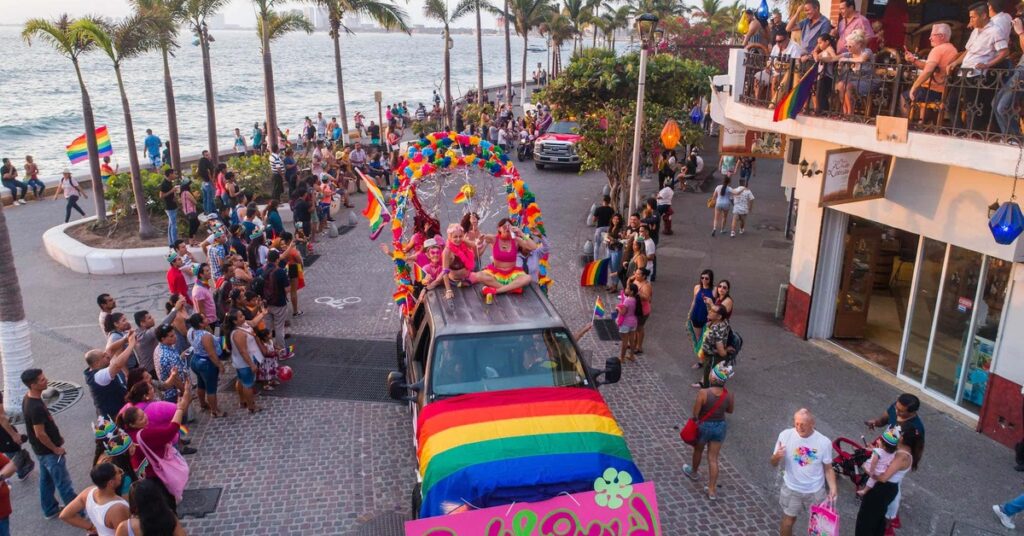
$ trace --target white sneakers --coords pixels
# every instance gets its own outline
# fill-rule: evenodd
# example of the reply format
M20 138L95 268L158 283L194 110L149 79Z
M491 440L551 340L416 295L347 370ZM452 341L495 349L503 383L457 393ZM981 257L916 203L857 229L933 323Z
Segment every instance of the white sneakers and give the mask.
M12 204L24 205L28 203L24 199L20 199L15 201Z
M994 513L1004 527L1008 529L1015 529L1016 527L1012 520L1010 516L1006 515L1002 510L1001 505L993 505L992 509Z

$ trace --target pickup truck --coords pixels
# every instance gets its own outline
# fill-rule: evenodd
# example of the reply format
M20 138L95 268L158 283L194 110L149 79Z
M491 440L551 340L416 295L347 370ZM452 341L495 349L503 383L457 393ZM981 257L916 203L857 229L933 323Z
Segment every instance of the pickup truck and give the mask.
M583 138L578 133L578 123L571 121L555 121L546 131L534 141L534 161L537 169L542 169L546 166L559 167L568 167L578 172L582 166L582 161L576 150L576 144Z
M608 358L603 370L590 369L574 338L548 299L534 282L519 295L498 295L487 305L478 285L454 289L454 300L445 300L442 291L431 290L404 321L397 339L398 370L388 374L387 386L390 397L409 402L418 461L411 503L413 517L429 517L513 503L547 500L561 493L593 492L594 480L610 467L630 473L636 483L644 481L627 448L622 432L596 387L617 382L622 375L618 357Z

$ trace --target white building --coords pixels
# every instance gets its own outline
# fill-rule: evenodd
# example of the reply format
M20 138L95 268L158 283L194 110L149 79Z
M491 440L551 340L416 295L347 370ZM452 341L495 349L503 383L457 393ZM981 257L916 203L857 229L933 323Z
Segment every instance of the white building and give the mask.
M795 196L795 231L784 324L800 337L831 341L920 389L925 394L978 421L979 430L1008 445L1021 440L1024 366L1024 238L1007 245L997 244L988 226L993 202L1009 201L1022 150L1008 143L997 127L955 125L974 109L953 94L963 95L964 87L947 81L943 106L918 107L907 123L881 116L902 116L894 98L916 74L907 65L873 65L858 76L837 69L832 79L855 84L863 75L872 80L852 112L844 114L835 102L817 112L808 108L795 119L773 122L774 105L786 95L786 74L795 64L766 62L735 48L730 57L728 74L716 77L713 116L725 129L747 129L781 134L800 144L788 143L781 185ZM967 34L954 32L954 44L962 51ZM916 44L917 35L900 36ZM822 12L834 12L825 0Z

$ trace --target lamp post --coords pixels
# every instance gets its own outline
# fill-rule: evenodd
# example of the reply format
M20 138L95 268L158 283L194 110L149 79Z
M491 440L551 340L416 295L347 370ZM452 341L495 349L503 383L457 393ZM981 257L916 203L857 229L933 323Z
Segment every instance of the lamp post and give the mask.
M629 204L629 214L634 213L637 208L639 193L639 179L638 174L639 170L644 100L646 72L648 49L652 43L659 19L654 14L646 13L636 18L636 29L641 41L640 61L638 91L635 118L633 154L631 168Z

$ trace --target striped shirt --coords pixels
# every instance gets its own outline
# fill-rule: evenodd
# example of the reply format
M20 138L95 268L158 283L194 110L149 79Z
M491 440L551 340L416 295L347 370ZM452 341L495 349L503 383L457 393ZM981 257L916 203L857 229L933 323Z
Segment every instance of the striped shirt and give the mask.
M283 161L279 154L275 153L271 153L270 158L270 162L272 173L279 174L283 174L285 169L284 166Z

